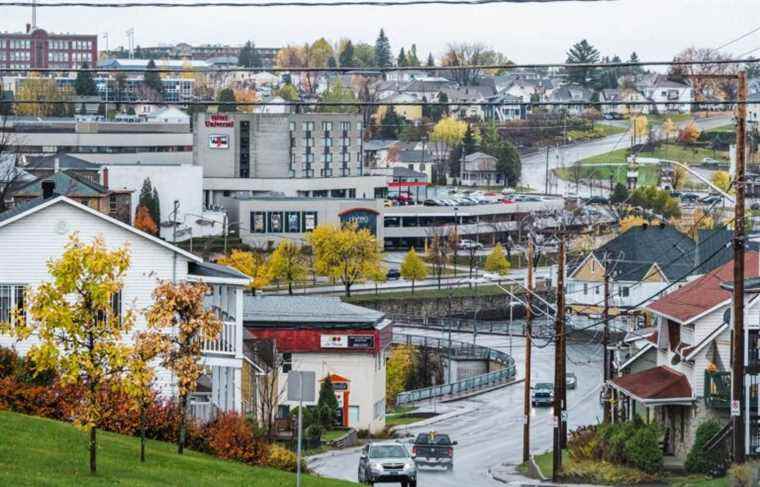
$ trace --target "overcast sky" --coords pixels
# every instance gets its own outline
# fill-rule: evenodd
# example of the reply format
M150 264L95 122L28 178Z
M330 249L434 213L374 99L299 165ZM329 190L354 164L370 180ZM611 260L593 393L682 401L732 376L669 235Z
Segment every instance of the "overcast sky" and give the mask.
M37 25L50 31L95 34L110 33L110 48L127 44L125 30L134 26L136 43L141 46L182 42L240 44L249 38L259 46L274 47L314 40L322 35L332 42L342 37L373 43L380 28L384 27L395 53L401 47L417 43L419 56L424 59L430 51L438 58L449 41L479 41L498 49L517 62L562 62L569 45L585 37L605 55L619 54L625 60L634 49L642 60L665 60L687 46L715 47L760 26L760 0L618 0L607 2L582 2L490 5L486 6L334 7L241 8L135 9L39 8ZM31 18L31 8L1 7L0 30L20 31ZM729 47L729 51L738 54L760 47L760 31Z

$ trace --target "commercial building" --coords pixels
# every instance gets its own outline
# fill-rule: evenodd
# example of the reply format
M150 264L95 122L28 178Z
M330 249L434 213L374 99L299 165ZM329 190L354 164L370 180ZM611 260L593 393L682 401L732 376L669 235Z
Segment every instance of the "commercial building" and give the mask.
M285 395L288 374L292 371L310 371L316 374L314 397L318 399L319 383L328 378L333 382L339 406L336 416L343 426L377 433L385 428L386 359L392 340L392 325L383 313L342 302L338 297L287 296L257 296L246 296L243 321L248 348L260 348L263 342L268 344L272 359L268 365L274 380L277 417L283 419L288 417L291 408L297 406L298 402L287 401ZM308 406L317 405L315 401L304 404Z
M363 132L361 116L354 114L326 113L197 113L194 126L194 163L203 167L205 199L207 205L218 205L220 198L235 193L261 194L275 191L286 196L316 197L359 198L385 197L387 176L365 176L363 161Z
M7 117L0 130L10 132L9 145L11 150L16 150L23 154L45 154L66 153L81 159L99 164L140 163L161 163L188 164L192 163L192 151L193 137L189 125L165 123L103 122L82 121L72 118Z
M239 57L242 46L218 45L207 44L194 46L186 43L179 43L175 45L165 45L142 47L140 49L140 54L146 57L158 59L180 59L203 60L212 60L215 58L233 58L237 61ZM270 67L274 66L277 53L280 48L260 47L253 47L256 53L262 61L262 67Z
M0 32L0 68L24 69L47 68L59 68L66 69L79 67L85 62L92 66L96 65L98 54L97 35L65 34L49 33L43 29L35 28L28 24L25 32Z
M304 241L308 234L321 224L335 225L354 221L361 228L367 229L381 241L383 240L383 230L382 219L383 199L321 198L317 200L313 198L279 197L258 197L256 198L224 198L222 204L226 209L232 226L239 228L239 234L244 243L255 245L266 245L273 246L283 239Z

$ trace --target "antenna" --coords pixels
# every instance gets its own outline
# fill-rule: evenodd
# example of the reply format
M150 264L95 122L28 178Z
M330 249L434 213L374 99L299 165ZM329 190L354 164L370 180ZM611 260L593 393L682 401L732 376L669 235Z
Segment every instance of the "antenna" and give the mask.
M36 0L32 0L32 31L36 29L37 25L37 4Z
M129 52L129 59L133 59L134 55L134 35L135 31L134 28L129 28L126 32L127 38L128 36Z

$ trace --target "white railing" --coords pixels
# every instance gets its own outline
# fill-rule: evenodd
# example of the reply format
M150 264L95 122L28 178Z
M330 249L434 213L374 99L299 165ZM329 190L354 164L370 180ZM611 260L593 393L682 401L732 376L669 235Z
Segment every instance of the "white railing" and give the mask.
M188 415L202 424L207 423L215 418L218 411L218 409L211 399L210 395L202 394L195 394L190 397L188 408Z
M203 352L220 353L230 353L234 354L237 350L237 328L235 323L224 322L222 331L216 340L206 340L203 344Z

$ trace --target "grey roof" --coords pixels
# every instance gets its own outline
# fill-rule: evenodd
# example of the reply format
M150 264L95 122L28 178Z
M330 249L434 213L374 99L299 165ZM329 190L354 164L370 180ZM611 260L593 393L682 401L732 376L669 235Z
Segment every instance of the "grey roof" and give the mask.
M551 98L552 101L557 101L561 102L566 101L590 101L593 96L593 91L587 88L576 85L566 85L557 89L552 93Z
M417 171L404 167L400 167L398 166L393 168L393 178L409 178L426 179L428 174L421 172Z
M190 262L188 265L188 273L195 276L206 277L231 278L242 279L250 279L250 277L234 268L208 262L204 262L200 263L196 262Z
M244 302L244 325L254 327L258 326L311 327L361 327L374 328L384 317L383 313L370 309L342 302L339 297L307 296L263 295L250 296L246 295Z
M495 159L497 158L493 156L482 152L475 152L464 157L464 161L467 162L474 161L480 159L486 158L491 159Z
M398 152L398 162L412 163L417 162L433 162L433 155L431 151L427 150L423 151L421 150L403 150Z
M724 227L714 228L716 229L703 230L699 230L697 236L698 241L695 252L694 265L699 267L698 273L703 274L708 273L730 261L733 260L733 249L731 245L734 235L733 231ZM746 249L754 251L760 250L760 242L749 240L746 244Z
M652 265L656 263L670 281L678 280L692 273L694 255L696 244L689 236L668 225L641 225L628 230L594 251L594 254L600 261L605 258L614 262L615 280L622 281L640 281L645 277Z
M25 156L26 168L30 170L39 169L54 169L55 159L59 159L59 166L60 170L90 171L97 172L100 170L100 165L66 154L58 154L54 155L34 156Z
M41 197L32 199L25 202L17 205L10 209L4 212L0 212L0 223L1 223L23 213L36 207L46 202L47 200Z
M372 139L363 143L363 149L366 151L371 151L378 150L387 149L399 142L398 140L390 139Z
M43 191L42 186L42 181L53 181L55 184L55 192L59 194L76 197L102 197L110 192L109 190L100 184L81 178L70 172L58 172L47 177L35 180L21 187L18 191L13 194L16 196L34 196L41 195Z

